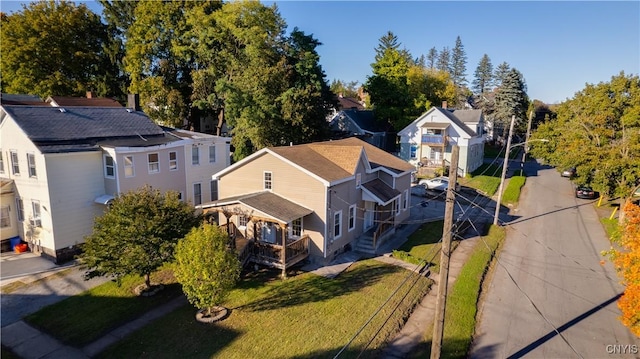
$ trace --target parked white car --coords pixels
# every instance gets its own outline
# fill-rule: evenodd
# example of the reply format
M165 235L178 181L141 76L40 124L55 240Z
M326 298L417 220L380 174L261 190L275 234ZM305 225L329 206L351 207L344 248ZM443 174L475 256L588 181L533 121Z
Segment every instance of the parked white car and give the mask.
M430 179L423 179L419 181L419 184L425 186L426 189L430 190L445 191L448 189L449 181L448 177L438 177ZM456 183L456 191L459 191L459 185L460 184Z

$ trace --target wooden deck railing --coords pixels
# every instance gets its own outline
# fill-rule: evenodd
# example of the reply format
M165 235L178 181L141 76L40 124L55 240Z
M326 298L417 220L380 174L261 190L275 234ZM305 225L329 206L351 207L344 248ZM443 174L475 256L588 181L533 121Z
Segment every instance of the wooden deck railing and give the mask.
M287 268L299 262L308 256L309 252L309 237L305 235L301 237L301 238L287 244L285 248L286 252L285 258L285 262L282 261L282 245L266 243L267 242L255 241L253 244L253 248L252 253L254 262L267 265L278 268Z
M392 216L379 223L377 228L376 229L373 234L373 247L377 249L377 244L378 239L390 229L394 227L394 216Z

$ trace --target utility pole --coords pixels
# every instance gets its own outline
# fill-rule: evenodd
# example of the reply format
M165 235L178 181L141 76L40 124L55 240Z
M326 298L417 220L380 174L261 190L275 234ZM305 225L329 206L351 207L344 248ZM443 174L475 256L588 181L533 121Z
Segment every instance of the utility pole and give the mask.
M455 196L454 192L457 185L457 174L459 154L459 146L455 144L452 148L451 163L449 173L449 182L447 190L442 243L439 278L434 327L431 351L431 359L436 359L440 358L442 345L447 294L449 266L451 250L451 245L453 222L455 202Z
M515 115L513 115L511 120L509 133L505 153L505 157L502 170L501 179L498 191L498 196L496 204L496 208L494 218L493 225L498 225L498 220L501 203L502 196L506 174L507 171L509 158L512 135L514 127L515 119Z
M525 138L524 151L522 159L521 164L522 175L524 175L524 162L525 164L527 153L528 155L529 147L528 142L529 142L531 127L532 125L533 111L530 111L528 121L526 134Z

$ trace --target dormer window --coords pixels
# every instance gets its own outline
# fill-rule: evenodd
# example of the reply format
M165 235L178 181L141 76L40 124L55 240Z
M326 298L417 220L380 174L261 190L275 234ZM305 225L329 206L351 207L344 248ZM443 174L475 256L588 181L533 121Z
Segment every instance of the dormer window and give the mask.
M267 190L271 190L272 188L272 172L268 171L265 171L263 175L264 181L264 189Z

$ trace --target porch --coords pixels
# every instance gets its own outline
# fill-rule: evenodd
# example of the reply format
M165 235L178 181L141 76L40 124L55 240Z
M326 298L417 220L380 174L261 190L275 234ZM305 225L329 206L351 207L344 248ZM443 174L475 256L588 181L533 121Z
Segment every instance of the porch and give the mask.
M286 276L286 270L307 258L310 253L310 237L304 233L304 217L314 212L270 192L258 192L224 199L203 206L203 213L218 213L218 224L227 231L230 241L230 246L235 248L243 267L251 263L256 263L283 270L281 275Z

